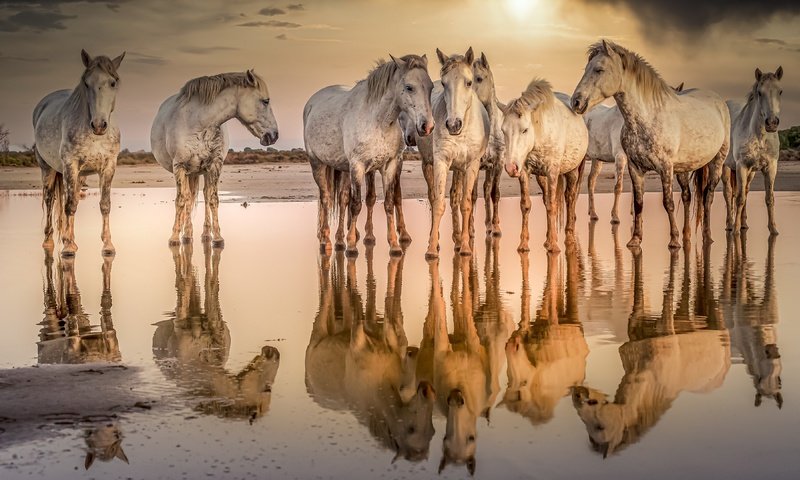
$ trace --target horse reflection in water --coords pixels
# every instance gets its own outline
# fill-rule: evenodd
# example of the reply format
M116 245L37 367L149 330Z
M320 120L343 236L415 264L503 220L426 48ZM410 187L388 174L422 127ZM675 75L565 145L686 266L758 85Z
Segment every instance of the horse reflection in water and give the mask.
M521 319L518 327L506 344L508 383L501 405L525 417L534 425L546 423L553 418L555 408L559 401L570 394L570 387L581 385L585 376L586 358L589 351L578 316L578 301L581 276L577 245L567 246L566 259L566 272L561 268L560 254L548 253L547 271L541 304L532 323L530 313L530 289L528 281L529 261L527 253L521 253L522 279Z
M319 306L305 358L307 388L314 401L326 408L337 410L350 410L380 443L382 447L395 451L393 462L400 458L415 462L427 458L430 442L434 434L432 412L436 395L430 383L416 380L417 348L408 346L403 324L401 300L403 257L391 257L387 269L388 278L384 315L377 314L376 305L376 288L372 246L366 249L367 273L366 306L357 283L356 259L345 259L341 252L336 252L334 259L324 256L320 259L320 289Z
M154 356L163 373L194 396L204 398L194 408L199 411L227 418L241 418L253 421L268 412L271 399L271 390L279 367L280 357L278 350L271 346L264 346L259 354L237 374L231 374L225 368L230 349L230 334L222 315L219 297L219 268L221 251L204 244L205 270L205 300L201 301L200 285L192 261L193 248L191 243L182 246L171 247L175 264L177 300L173 318L157 323L152 343Z
M110 462L116 458L129 464L128 459L122 448L122 441L123 437L120 429L116 423L111 423L90 430L86 430L84 437L87 449L84 465L86 471L91 467L95 460L99 460L103 462Z
M54 275L54 259L51 252L45 251L45 266L46 276L44 290L44 317L41 323L40 340L37 344L38 348L38 364L70 364L96 362L119 362L121 358L120 350L112 320L111 271L114 256L104 257L102 268L103 282L101 300L100 325L91 325L89 316L84 310L75 275L75 257L64 257L56 267L58 275Z
M674 308L675 279L679 252L671 252L668 281L664 289L662 312L656 316L645 311L641 252L633 251L634 301L628 329L629 340L618 349L625 372L612 403L600 391L582 386L572 388L573 404L580 418L586 426L592 448L605 457L636 442L654 426L671 406L673 401L684 391L708 393L721 386L730 366L730 339L723 323L720 307L715 299L710 276L709 245L705 244L693 291L691 275L691 262L687 257L684 263L683 282L679 301ZM685 256L690 253L687 246Z
M746 234L735 232L728 235L721 292L727 325L731 333L733 348L739 352L752 378L756 390L755 399L755 406L760 406L764 397L774 399L779 409L784 402L781 390L781 359L777 343L778 306L774 275L774 250L776 235L769 236L767 256L764 269L762 290L758 291L758 275L754 273L746 252Z
M448 333L445 302L443 296L438 260L429 261L431 284L428 314L425 321L420 356L417 371L419 377L432 381L439 395L438 409L446 416L446 430L443 442L443 454L439 466L440 473L448 463L465 464L470 474L474 474L476 466L477 420L481 416L489 420L490 409L499 393L499 371L502 365L502 349L513 327L510 317L500 306L499 291L499 276L496 245L490 245L486 254L492 256L492 266L487 268L487 295L484 303L477 302L478 278L474 258L454 255L451 297L454 330L452 334ZM486 244L496 244L498 239L490 237Z

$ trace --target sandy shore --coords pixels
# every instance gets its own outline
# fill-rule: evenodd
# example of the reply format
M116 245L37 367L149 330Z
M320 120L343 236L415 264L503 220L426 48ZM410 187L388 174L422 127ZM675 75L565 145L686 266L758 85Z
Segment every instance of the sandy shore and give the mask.
M226 192L225 201L269 202L274 201L308 201L317 200L318 192L307 164L287 163L283 164L229 165L224 168L221 180L221 190ZM155 165L139 166L118 166L113 184L114 188L131 188L174 187L173 179L170 173ZM35 168L0 167L0 190L28 190L41 188L39 169ZM427 198L426 187L421 170L421 163L407 161L403 168L402 184L404 198ZM780 162L775 190L784 191L800 191L800 162ZM605 165L598 181L597 192L613 192L614 173L612 165ZM519 196L518 182L504 174L501 183L502 196ZM646 191L661 191L660 183L654 174L649 174L646 183ZM752 190L763 190L763 182L759 173L752 183ZM90 187L97 187L97 176L88 177ZM625 192L630 191L630 181L625 179ZM532 192L539 193L535 180L532 184ZM581 191L586 192L586 180L584 179ZM588 167L583 177L588 175Z

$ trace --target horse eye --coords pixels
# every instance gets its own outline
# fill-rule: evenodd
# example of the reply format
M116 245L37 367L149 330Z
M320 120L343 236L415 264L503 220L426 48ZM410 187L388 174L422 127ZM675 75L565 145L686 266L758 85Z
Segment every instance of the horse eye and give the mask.
M405 91L409 93L413 93L414 89L413 86L409 85L405 85Z
M110 84L111 87L114 88L115 88L117 84L116 81L111 81Z
M466 87L472 87L473 83L472 81L468 81L466 85L468 86Z
M415 432L415 427L413 426L409 426L407 432L408 430L408 434L414 434Z
M595 72L599 74L604 72L604 69L600 68L596 68L595 71Z
M482 83L483 79L482 77L476 77L476 79L475 79L478 83Z
M782 95L783 91L781 89L779 92L779 95Z
M263 99L262 102L265 106L270 104L270 99Z
M474 442L475 441L475 437L474 435L470 435L467 440L470 442Z

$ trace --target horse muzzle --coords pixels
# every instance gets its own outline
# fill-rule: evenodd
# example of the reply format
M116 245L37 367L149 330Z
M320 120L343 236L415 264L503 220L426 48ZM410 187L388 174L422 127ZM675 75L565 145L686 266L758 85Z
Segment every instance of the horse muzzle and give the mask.
M91 131L96 135L101 136L105 134L107 130L108 124L106 120L95 122L93 119L90 123Z
M279 137L279 134L277 130L273 131L268 131L261 137L260 141L261 145L266 146L272 145L276 143Z
M430 122L424 121L417 126L417 134L422 137L429 136L433 131L435 124L436 123L432 121Z
M456 119L452 120L447 120L445 124L448 131L451 135L455 136L460 135L463 128L463 121L460 119Z
M515 178L519 177L520 174L518 166L514 163L506 163L505 165L505 169L507 173L510 177Z
M453 389L448 396L447 402L449 406L462 407L465 403L465 399L463 393L460 389Z
M418 386L417 393L422 395L422 397L428 400L435 400L435 391L433 387L429 382L425 381L421 381Z
M582 114L586 112L588 104L587 100L578 95L573 97L570 104L572 109L574 113L578 114Z
M406 146L413 147L417 146L416 137L413 133L409 133L405 135L405 142Z
M770 117L765 120L765 130L770 133L778 132L778 128L780 121L778 117Z

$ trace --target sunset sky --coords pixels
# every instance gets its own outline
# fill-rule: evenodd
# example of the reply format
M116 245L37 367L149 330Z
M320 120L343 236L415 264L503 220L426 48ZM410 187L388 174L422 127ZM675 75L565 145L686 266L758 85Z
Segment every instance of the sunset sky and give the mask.
M767 72L784 65L782 128L800 123L800 3L796 0L747 1L633 0L304 0L258 1L44 0L36 1L0 0L0 124L6 124L15 147L32 143L31 111L42 96L54 90L75 87L82 70L80 50L112 56L128 51L119 73L122 81L115 114L121 128L123 148L149 149L149 127L159 104L192 77L253 68L268 82L280 132L279 148L302 147L302 108L309 96L328 84L351 84L364 77L376 60L390 55L428 54L431 78L438 79L437 47L448 53L464 52L470 46L485 52L493 68L501 101L518 95L533 76L548 78L557 90L571 93L584 70L586 46L603 36L645 55L669 83L714 89L725 98L743 98L754 81L753 72L756 66ZM258 141L241 126L230 124L233 148L259 147Z

